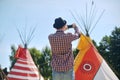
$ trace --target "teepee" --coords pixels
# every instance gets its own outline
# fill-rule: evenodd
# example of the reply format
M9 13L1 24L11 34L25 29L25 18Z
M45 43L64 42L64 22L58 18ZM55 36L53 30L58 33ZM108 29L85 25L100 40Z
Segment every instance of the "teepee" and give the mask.
M99 53L92 42L91 38L87 36L86 36L83 34L81 34L81 37L79 42L78 45L77 49L80 50L78 54L75 59L74 66L75 76L75 80L119 80L112 70L111 69L106 62Z
M16 62L10 71L7 77L8 77L9 80L44 80L40 73L39 73L38 69L35 64L32 58L28 49L27 48L28 45L33 37L33 32L34 34L35 29L32 29L27 37L26 33L25 31L25 35L22 34L24 33L20 32L21 31L17 29L21 40L24 46L24 48L21 46L19 46L16 52L15 57L17 59Z
M114 73L111 69L106 62L99 53L92 42L91 37L90 39L90 34L95 27L97 23L98 23L104 12L104 9L97 18L98 19L95 19L96 11L95 12L96 7L93 1L92 2L91 6L90 8L89 6L90 10L88 10L88 5L86 5L86 12L85 17L77 15L77 19L71 11L71 13L74 18L77 22L81 28L81 30L87 35L81 34L81 37L78 44L77 49L79 50L78 54L75 59L74 62L75 79L76 80L118 80L117 76ZM78 21L80 20L80 22ZM79 20L78 19L79 17Z

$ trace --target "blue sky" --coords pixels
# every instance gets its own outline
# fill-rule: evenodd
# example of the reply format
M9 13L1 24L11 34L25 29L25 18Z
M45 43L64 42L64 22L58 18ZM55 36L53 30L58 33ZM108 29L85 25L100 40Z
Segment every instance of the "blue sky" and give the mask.
M31 47L35 47L40 50L47 45L49 46L48 36L50 33L54 33L55 29L53 28L52 27L55 18L60 17L61 17L66 20L68 24L76 23L78 25L75 21L71 14L70 14L69 10L73 11L77 11L79 13L84 12L86 3L90 4L91 0L0 0L0 38L2 35L2 39L0 43L0 63L2 66L3 67L9 67L10 63L9 58L9 56L11 52L10 48L13 43L16 47L17 46L22 43L17 32L16 27L23 31L26 25L26 30L27 28L29 33L30 28L32 28L36 26L36 29L34 34L35 36L32 41L28 47L31 48ZM110 35L111 31L113 30L115 26L120 26L120 0L94 0L97 9L101 11L101 10L105 9L105 13L103 15L101 19L91 34L91 38L93 39L98 43L101 41L102 37L106 35ZM73 48L75 48L77 46L77 42L79 41L75 41L74 43L73 41ZM72 32L74 31L70 30L68 30Z

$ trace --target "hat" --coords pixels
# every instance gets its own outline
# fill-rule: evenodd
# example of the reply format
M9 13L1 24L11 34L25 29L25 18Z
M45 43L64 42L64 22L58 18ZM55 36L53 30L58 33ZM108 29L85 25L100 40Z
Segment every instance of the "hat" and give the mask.
M53 25L54 28L59 29L61 28L67 23L66 20L64 20L60 17L55 19L55 23Z

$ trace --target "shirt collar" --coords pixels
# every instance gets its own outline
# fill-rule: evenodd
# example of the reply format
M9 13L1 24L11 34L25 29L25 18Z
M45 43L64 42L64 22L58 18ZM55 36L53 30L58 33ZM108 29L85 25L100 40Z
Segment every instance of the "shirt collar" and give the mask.
M58 30L55 32L65 32L62 30Z

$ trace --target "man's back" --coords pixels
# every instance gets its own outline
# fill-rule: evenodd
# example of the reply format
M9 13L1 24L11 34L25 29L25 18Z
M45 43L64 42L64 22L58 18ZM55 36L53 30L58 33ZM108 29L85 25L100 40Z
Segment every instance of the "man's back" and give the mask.
M62 71L67 71L73 67L74 58L72 52L72 46L71 42L74 40L78 39L79 38L78 35L75 35L71 33L63 33L65 32L61 30L57 30L56 33L49 35L49 41L51 46L52 54L52 58L51 65L54 70L57 71L61 72ZM74 28L77 33L78 29L78 28L76 27Z
M56 31L56 33L55 34L51 34L49 37L50 42L52 50L52 54L61 55L61 54L65 54L69 52L69 49L70 51L72 47L71 40L72 42L71 37L71 33L66 34L62 31Z

